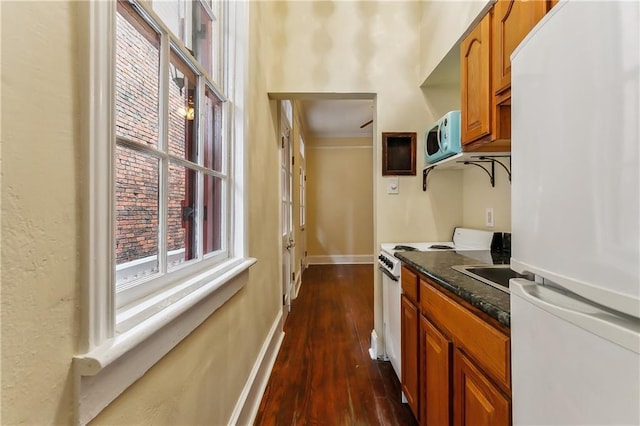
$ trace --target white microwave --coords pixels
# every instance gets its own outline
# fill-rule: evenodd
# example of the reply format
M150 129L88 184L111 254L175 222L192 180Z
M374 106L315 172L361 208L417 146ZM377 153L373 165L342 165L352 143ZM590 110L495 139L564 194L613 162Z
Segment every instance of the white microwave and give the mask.
M446 114L427 129L424 134L424 144L425 160L427 164L431 164L461 152L461 123L460 116L461 112L459 110L451 111Z

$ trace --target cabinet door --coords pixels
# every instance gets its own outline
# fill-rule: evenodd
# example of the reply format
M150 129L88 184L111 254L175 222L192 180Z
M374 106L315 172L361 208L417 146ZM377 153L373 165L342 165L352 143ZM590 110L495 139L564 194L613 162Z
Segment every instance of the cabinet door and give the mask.
M427 318L420 315L420 345L421 349L420 368L421 377L420 408L420 424L430 426L450 426L452 419L451 413L452 409L451 403L452 397L451 393L452 371L452 341L438 330Z
M549 10L556 5L559 1L560 0L547 0L547 11Z
M511 70L510 55L539 20L545 15L548 6L545 1L519 0L498 0L494 7L493 26L492 32L493 36L492 52L493 60L493 68L491 72L493 76L493 88L497 95L510 88L511 78Z
M403 295L401 299L401 382L402 390L415 417L418 418L419 414L419 391L418 338L419 316L417 307L412 303Z
M454 425L459 426L493 426L510 425L511 417L511 402L485 376L461 351L456 350L454 357Z
M491 87L490 70L491 50L490 46L491 40L491 13L488 13L482 20L461 43L461 139L463 144L467 144L490 134L492 96Z

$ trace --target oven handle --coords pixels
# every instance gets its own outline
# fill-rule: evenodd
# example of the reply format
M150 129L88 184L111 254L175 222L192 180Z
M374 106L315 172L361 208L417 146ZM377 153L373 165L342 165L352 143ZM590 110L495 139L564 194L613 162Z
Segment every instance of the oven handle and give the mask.
M379 269L381 271L386 275L392 280L397 282L398 281L398 277L395 276L390 272L384 268L380 266Z

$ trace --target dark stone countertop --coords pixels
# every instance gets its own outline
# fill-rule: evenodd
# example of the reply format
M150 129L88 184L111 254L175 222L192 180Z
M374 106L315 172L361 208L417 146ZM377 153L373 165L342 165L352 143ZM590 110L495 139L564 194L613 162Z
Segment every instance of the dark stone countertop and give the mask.
M399 251L394 254L400 260L431 279L437 284L460 297L506 326L510 328L510 295L482 282L467 276L451 268L454 265L508 264L509 260L508 256L486 251Z

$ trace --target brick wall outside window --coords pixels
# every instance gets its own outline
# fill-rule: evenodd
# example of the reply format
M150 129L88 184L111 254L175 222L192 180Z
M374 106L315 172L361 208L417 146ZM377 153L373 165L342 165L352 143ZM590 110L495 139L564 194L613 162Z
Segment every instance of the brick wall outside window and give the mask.
M118 14L117 19L116 103L116 135L157 147L159 135L159 54L158 49ZM157 159L124 147L117 147L116 155L116 263L120 264L150 256L157 255L158 237L158 163ZM185 196L185 168L170 167L168 217L168 251L185 248L185 234L181 218L181 201ZM170 144L183 147L185 135L185 118L177 112L184 102L186 87L181 95L178 87L170 80L169 87L169 132Z

